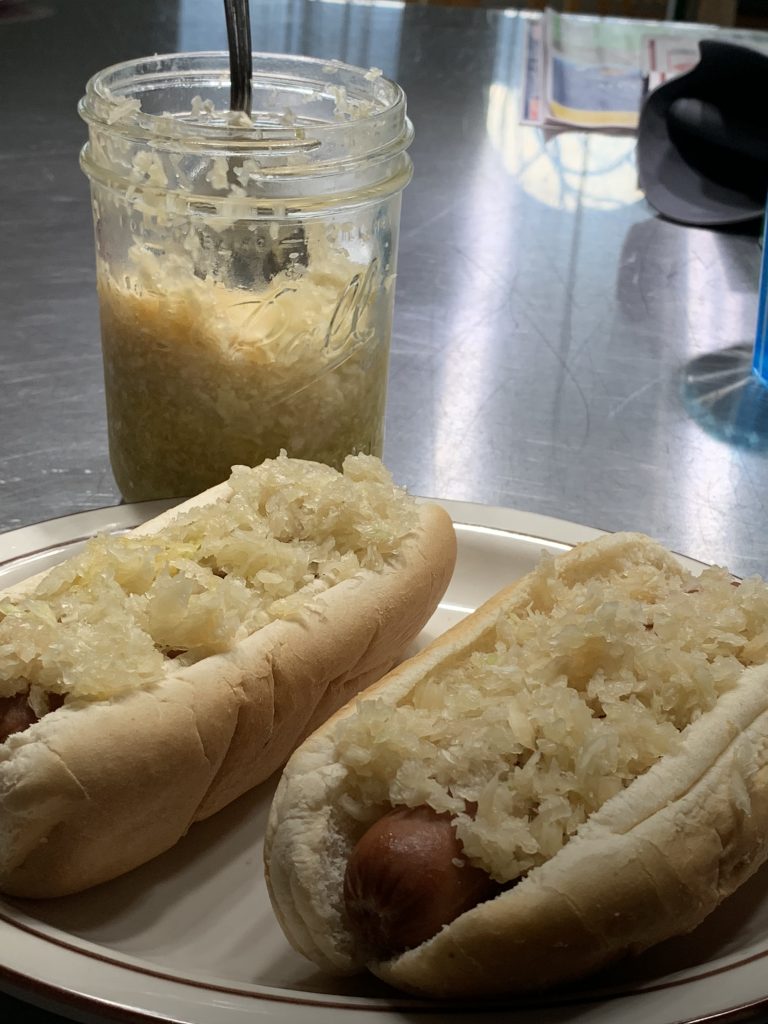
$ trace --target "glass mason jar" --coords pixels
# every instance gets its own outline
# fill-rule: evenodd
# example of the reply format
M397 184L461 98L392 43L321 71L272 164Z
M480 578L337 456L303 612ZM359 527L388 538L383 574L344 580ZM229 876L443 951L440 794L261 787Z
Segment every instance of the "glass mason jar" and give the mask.
M289 455L339 465L348 452L381 453L401 195L412 174L407 149L413 136L402 89L378 73L338 63L283 55L254 55L252 117L229 112L229 65L226 53L193 53L144 58L104 69L89 81L78 109L90 132L80 160L91 186L111 465L126 500L190 496L226 478L233 464L253 465L286 449Z

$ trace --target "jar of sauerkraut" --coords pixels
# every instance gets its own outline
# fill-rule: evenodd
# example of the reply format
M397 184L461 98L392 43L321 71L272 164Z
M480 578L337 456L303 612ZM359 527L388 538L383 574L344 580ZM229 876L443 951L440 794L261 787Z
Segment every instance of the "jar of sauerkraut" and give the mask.
M340 466L345 455L357 452L381 455L401 194L412 173L407 148L413 136L402 89L376 71L302 57L254 54L252 115L229 112L229 57L216 52L149 57L106 68L89 81L79 109L90 131L80 162L91 183L111 464L122 494L129 500L191 495L226 478L233 464L253 465L280 453Z

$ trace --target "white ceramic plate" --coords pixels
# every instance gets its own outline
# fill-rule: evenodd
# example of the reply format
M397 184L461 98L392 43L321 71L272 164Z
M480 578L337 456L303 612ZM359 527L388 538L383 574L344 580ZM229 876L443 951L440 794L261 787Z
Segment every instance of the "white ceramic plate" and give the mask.
M260 869L262 836L272 788L271 782L242 798L209 821L197 825L171 852L122 878L82 894L56 901L0 901L0 986L8 993L82 1021L160 1021L187 1024L241 1024L263 1021L278 1024L384 1024L395 1021L503 1022L510 1024L679 1024L684 1021L743 1020L743 1008L768 1003L768 872L761 872L691 936L673 941L582 986L537 998L477 1006L437 1004L401 996L371 978L334 980L323 976L290 949L272 916ZM422 645L504 585L531 568L542 550L557 551L599 535L598 531L541 516L446 501L458 529L458 568L444 601L420 639ZM0 535L0 589L59 560L97 531L128 529L171 504L157 502L85 513Z

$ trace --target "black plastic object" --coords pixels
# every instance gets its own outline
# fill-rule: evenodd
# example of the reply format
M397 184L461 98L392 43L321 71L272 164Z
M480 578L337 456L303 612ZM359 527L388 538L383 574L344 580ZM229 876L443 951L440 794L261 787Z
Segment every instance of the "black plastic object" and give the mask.
M768 56L744 46L714 40L700 41L701 60L691 71L657 88L648 96L641 111L638 132L637 154L640 183L651 205L666 218L686 224L711 227L747 222L762 215L768 188Z

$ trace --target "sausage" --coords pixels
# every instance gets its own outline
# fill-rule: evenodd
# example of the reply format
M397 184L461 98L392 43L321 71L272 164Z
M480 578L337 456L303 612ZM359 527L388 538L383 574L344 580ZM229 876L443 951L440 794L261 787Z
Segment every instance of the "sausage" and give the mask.
M28 689L9 697L0 697L0 743L4 742L12 734L23 731L39 719L28 703Z
M377 820L364 834L354 847L347 864L344 882L344 897L349 926L356 940L374 960L383 960L426 941L461 914L498 893L502 889L486 872L468 863L449 815L438 813L426 805L413 808L396 808Z
M0 743L4 742L11 735L22 732L39 720L39 716L29 703L29 688L12 696L0 698ZM53 693L46 694L47 708L43 713L49 713L61 707L64 702L64 695Z
M731 664L733 673L725 687L719 648L722 626L748 600L722 569L690 576L670 553L640 534L616 534L578 545L502 591L317 730L289 760L271 809L265 846L270 892L279 920L296 949L326 971L345 976L361 969L410 994L464 998L518 994L569 982L676 935L691 931L766 860L768 849L768 658L755 658L750 646L766 627L762 612L738 629L744 646ZM458 830L467 854L499 878L509 878L509 892L481 903L440 927L442 916L416 934L374 921L362 942L366 920L358 904L367 897L370 915L392 913L391 892L417 895L405 918L433 912L417 877L424 864L407 865L398 857L378 884L364 848L396 847L395 837L375 838L388 824L380 821L355 851L345 898L342 882L356 838L389 807L424 802L423 787L439 783L448 798L465 798ZM590 792L587 806L568 768L573 757L588 780L602 776L595 740L611 736L628 756L621 791ZM517 763L543 769L542 786L510 770L517 743L523 741L518 708L529 706L517 686L524 678L532 681L542 733L532 741L542 765L521 754ZM548 794L567 800L573 816L549 849L533 846L554 807ZM624 672L639 685L608 690L622 712L607 724L597 720L601 678L615 679ZM680 737L665 753L657 731L641 759L635 757L638 725L648 712L669 737L672 724ZM633 711L638 692L668 694L671 707ZM492 799L510 810L495 821L469 799ZM555 719L569 754L563 757L547 726ZM535 672L542 659L555 659L548 683ZM394 735L378 727L388 714L397 716ZM425 743L425 715L441 723ZM509 733L502 741L500 706L508 710ZM581 642L594 635L601 641L581 649ZM472 717L462 715L475 693ZM478 773L478 751L488 758Z

